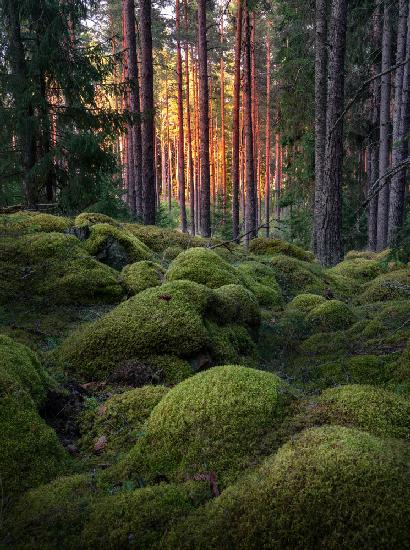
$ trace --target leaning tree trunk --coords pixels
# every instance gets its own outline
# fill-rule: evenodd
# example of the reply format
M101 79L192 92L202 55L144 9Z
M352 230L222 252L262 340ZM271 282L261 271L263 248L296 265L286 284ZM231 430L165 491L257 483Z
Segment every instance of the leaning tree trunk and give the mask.
M180 4L179 0L176 0L176 39L177 43L176 54L177 84L178 127L178 192L182 232L187 233L187 224L185 198L185 169L184 146L184 125L183 102L182 66L181 48L180 41Z
M237 0L236 32L235 45L234 74L233 109L233 122L232 145L233 149L232 158L232 225L233 239L238 239L239 235L239 212L240 208L239 201L240 175L240 84L240 72L241 56L242 34L242 0Z
M324 167L324 178L318 215L319 219L318 229L316 237L317 256L321 264L327 266L335 265L342 259L343 251L341 228L342 224L342 199L341 195L343 148L343 119L342 115L344 100L344 69L346 42L347 0L332 0L329 41L332 46L329 57L326 115L326 143Z
M393 140L392 163L393 167L399 164L404 160L407 153L407 135L409 131L409 122L408 124L410 105L409 88L410 84L409 75L410 77L409 63L396 70L395 85L395 92L393 126ZM398 232L403 224L406 170L404 170L392 177L390 192L389 209L388 244L393 245ZM410 11L407 0L400 0L399 23L397 37L397 44L396 63L402 62L406 59L410 58Z
M140 24L141 46L141 105L142 127L142 169L143 191L143 220L145 224L155 224L156 202L156 197L154 159L154 110L153 77L152 38L151 23L151 0L140 0Z
M316 21L315 34L315 183L314 206L313 249L316 254L317 250L317 233L319 229L321 206L324 172L324 167L326 140L326 111L327 47L326 43L327 31L327 27L326 0L316 0L316 6L315 17Z
M391 73L386 73L381 78L380 122L379 151L379 177L383 177L389 166L390 142L390 103ZM385 180L379 192L378 201L377 224L377 244L376 249L380 251L387 247L389 201L389 182ZM392 41L390 0L385 0L384 7L383 37L382 40L382 72L387 71L391 65L391 45Z
M246 243L257 236L257 209L255 183L253 130L252 117L252 87L251 54L250 27L250 21L247 0L245 0L244 13L244 41L243 76L244 102L244 121L245 143L245 187L246 191L245 206L245 225Z
M206 11L206 0L198 0L198 49L199 71L199 106L200 154L201 173L200 194L200 234L204 237L211 237L210 201L210 169L209 146L209 101L207 55L207 34Z

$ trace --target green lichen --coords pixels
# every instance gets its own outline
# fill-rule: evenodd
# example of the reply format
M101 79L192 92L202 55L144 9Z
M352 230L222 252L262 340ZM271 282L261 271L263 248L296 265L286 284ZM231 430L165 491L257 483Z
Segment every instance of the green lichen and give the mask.
M285 548L312 550L319 548L358 548L370 550L376 548L407 548L410 525L410 451L408 445L394 440L384 440L362 431L340 427L324 427L307 430L285 445L249 477L224 491L220 497L211 501L172 530L166 541L166 547L172 549L218 550L222 548L275 550Z
M165 271L160 265L149 261L141 261L128 265L122 270L121 277L122 280L131 294L136 294L148 288L159 286L162 282Z
M326 302L326 299L322 296L314 294L310 294L300 294L295 297L287 306L289 310L296 310L306 314L319 305Z
M126 460L125 469L133 475L143 472L150 480L162 475L169 479L181 480L188 476L214 471L221 486L225 486L268 449L272 449L275 433L283 418L290 398L286 385L280 378L273 374L235 365L216 367L195 375L173 388L153 410L147 422L146 432Z
M354 322L354 313L348 305L338 300L328 300L314 307L309 313L307 317L308 321L317 329L324 332L329 332L347 328L349 326Z
M311 263L314 259L314 254L291 243L277 239L259 237L251 241L249 247L250 252L257 255L270 255L281 254Z
M367 285L366 289L359 298L360 303L364 304L366 303L391 300L410 299L410 268L406 268L380 275Z
M110 217L106 215L101 213L96 213L84 212L75 217L74 223L76 227L81 227L85 225L108 224L114 227L120 227L120 223Z

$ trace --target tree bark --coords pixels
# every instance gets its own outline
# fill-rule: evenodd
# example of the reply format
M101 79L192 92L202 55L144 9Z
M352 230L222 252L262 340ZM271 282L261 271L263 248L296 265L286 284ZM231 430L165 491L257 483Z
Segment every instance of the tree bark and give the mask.
M315 26L315 184L314 207L313 248L315 255L317 252L317 234L319 230L320 214L322 208L321 204L324 174L324 166L326 142L326 101L327 87L326 83L327 71L327 48L326 44L327 30L327 16L326 12L327 0L316 0L315 17L316 21Z
M236 32L235 45L234 68L233 114L233 123L232 144L233 148L232 163L232 228L233 238L236 239L239 237L239 212L240 208L239 201L240 177L240 95L240 70L241 60L242 38L242 0L237 0Z
M224 23L223 19L224 15L222 13L221 20L221 48L222 46L220 64L220 81L221 89L220 93L221 125L221 168L222 190L223 212L223 221L225 221L227 204L227 189L226 166L226 153L225 130L225 81L224 58L223 52L224 34Z
M270 231L270 157L270 97L271 77L270 72L271 68L270 49L270 37L269 35L270 29L269 25L266 43L266 118L265 141L265 193L264 191L265 199L265 216L266 230L265 228L266 237L269 237Z
M156 210L154 156L153 154L154 142L154 110L153 77L152 38L151 21L151 0L140 0L140 23L141 45L141 94L142 128L142 170L143 192L143 220L145 224L155 224L155 218Z
M331 266L340 262L343 256L343 250L341 230L342 222L342 204L341 195L343 148L343 121L334 126L343 111L344 97L344 68L346 44L347 0L332 0L329 42L332 46L329 57L328 74L328 83L326 107L326 143L324 167L324 178L320 202L318 231L316 237L317 257L322 265Z
M393 139L392 162L393 167L397 165L407 157L407 135L409 131L410 98L409 94L410 82L410 74L409 61L407 64L397 69L395 77L395 92L393 126ZM391 181L389 209L388 245L392 246L403 223L404 213L405 183L407 170L404 170L394 175ZM408 4L408 0L400 0L399 21L397 39L396 64L401 62L410 57L410 9Z
M198 48L199 70L199 109L200 153L201 173L200 196L200 234L204 237L211 237L210 201L210 170L209 147L209 104L207 42L206 4L206 0L198 0Z
M187 233L187 224L185 198L185 169L184 146L184 125L183 102L182 65L180 38L180 1L176 0L176 40L177 44L176 58L177 80L177 94L178 116L178 192L182 233Z
M245 143L245 186L246 190L245 207L245 231L246 235L245 244L257 236L257 210L255 184L254 157L254 148L252 114L252 86L251 55L250 20L247 0L245 0L244 11L244 41L243 79L244 99L244 121Z
M187 147L188 159L188 182L190 201L190 216L191 234L195 235L196 231L195 216L195 199L194 176L193 164L192 143L191 123L190 104L190 88L189 65L189 54L188 39L187 37L184 45L185 63L186 98ZM184 10L185 28L187 36L189 27L187 7L187 0L184 0Z
M380 122L379 153L379 177L384 175L389 166L390 142L390 103L391 81L391 73L386 73L381 78ZM380 251L387 247L388 222L389 202L389 183L385 182L379 192L378 201L377 224L377 250ZM385 0L384 5L384 13L382 47L382 72L388 70L391 65L391 45L392 41L390 0Z

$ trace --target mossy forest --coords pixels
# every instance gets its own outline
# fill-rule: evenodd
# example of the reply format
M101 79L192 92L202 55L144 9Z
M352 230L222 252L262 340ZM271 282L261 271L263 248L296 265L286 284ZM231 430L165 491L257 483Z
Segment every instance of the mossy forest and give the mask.
M25 550L135 549L140 550L410 550L410 201L408 140L410 133L410 0L0 0L0 549Z

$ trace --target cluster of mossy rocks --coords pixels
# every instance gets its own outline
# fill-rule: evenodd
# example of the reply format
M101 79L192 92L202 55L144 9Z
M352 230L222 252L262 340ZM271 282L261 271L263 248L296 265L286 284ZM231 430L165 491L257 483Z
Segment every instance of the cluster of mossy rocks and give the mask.
M160 549L226 549L409 548L410 516L410 267L390 262L388 253L350 252L338 266L324 270L307 250L277 239L257 238L248 247L186 235L172 230L121 223L102 214L84 213L73 219L42 213L21 212L0 217L0 547L30 549L119 548Z

